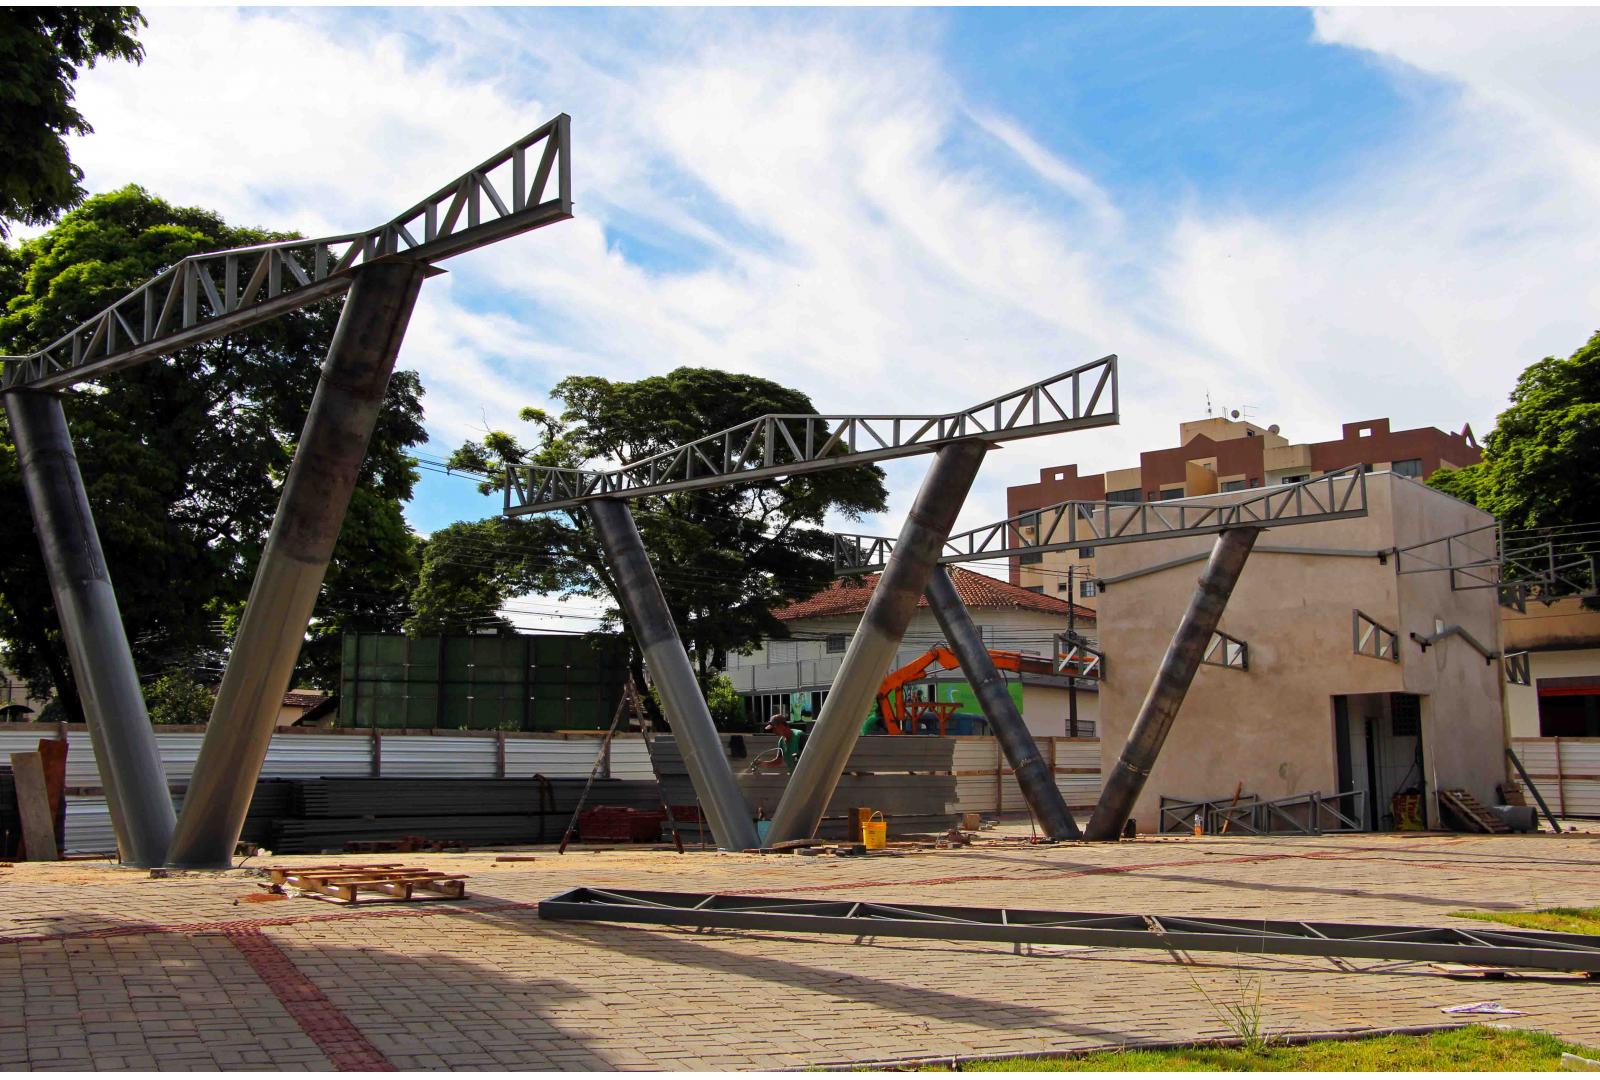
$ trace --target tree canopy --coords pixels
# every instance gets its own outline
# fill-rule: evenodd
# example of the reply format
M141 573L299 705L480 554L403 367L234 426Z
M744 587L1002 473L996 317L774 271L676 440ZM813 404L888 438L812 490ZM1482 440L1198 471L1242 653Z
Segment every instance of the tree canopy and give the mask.
M786 630L769 611L813 594L833 580L831 538L822 526L829 512L851 519L886 508L882 471L873 465L633 500L632 507L670 609L704 683L734 653ZM717 370L687 367L629 383L585 375L564 379L551 391L562 412L525 408L520 417L534 430L530 442L501 431L462 446L451 458L452 466L488 473L485 490L497 489L504 462L596 468L643 457L767 413L816 414L808 396L766 379ZM611 597L615 619L617 592L587 517L580 511L455 525L435 535L434 544L449 543L456 554L430 545L415 598L414 624L434 631L465 629L463 618L480 618L490 606L524 591ZM477 606L446 610L433 600L434 585L452 582L438 597L460 596L463 577L471 577L479 591Z
M1600 333L1595 334L1568 358L1546 357L1523 370L1510 396L1510 406L1500 414L1485 443L1482 462L1458 470L1440 469L1429 478L1428 484L1488 510L1510 528L1553 528L1600 522L1600 492L1595 483L1596 463L1600 461Z
M121 371L66 394L64 407L138 670L151 680L173 670L216 672L246 596L340 308L333 299L159 360ZM47 343L135 286L189 254L284 238L288 235L230 226L208 210L173 206L134 185L89 199L45 235L13 247L0 245L0 353L23 353ZM399 630L418 563L418 543L400 512L417 479L406 450L425 439L416 373L400 372L393 377L322 594L298 677L324 686L337 677L339 632ZM55 688L73 719L79 714L41 558L27 513L11 513L0 524L8 559L0 566L0 632L8 665L40 691ZM13 508L26 506L8 429L0 421L0 496Z
M94 66L97 59L110 58L140 63L144 54L135 32L146 23L136 7L10 7L0 8L0 93L0 239L9 235L7 221L43 226L83 199L82 171L70 161L65 136L89 134L93 129L74 106L74 84L79 68Z

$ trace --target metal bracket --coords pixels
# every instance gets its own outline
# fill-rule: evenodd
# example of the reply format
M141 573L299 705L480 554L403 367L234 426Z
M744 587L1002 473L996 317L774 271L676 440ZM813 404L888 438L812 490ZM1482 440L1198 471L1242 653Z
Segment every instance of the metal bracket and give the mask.
M1244 671L1249 671L1249 651L1247 643L1220 631L1215 631L1207 645L1199 663Z
M1358 609L1353 609L1352 621L1353 641L1353 650L1355 654L1399 663L1398 633L1381 625Z

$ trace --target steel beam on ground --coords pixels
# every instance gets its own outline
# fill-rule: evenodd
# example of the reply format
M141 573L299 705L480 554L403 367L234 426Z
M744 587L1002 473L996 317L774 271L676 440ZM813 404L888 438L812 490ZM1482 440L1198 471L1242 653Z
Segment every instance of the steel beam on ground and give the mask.
M511 516L568 508L595 497L639 497L803 474L928 453L958 440L979 439L992 443L1118 424L1117 358L1114 354L960 411L935 416L770 414L608 471L513 465L506 473L504 514Z
M424 263L397 259L377 262L359 269L335 332L280 500L194 769L168 859L171 866L195 868L228 868L248 807L365 454L421 284L430 271Z
M1042 554L1086 546L1096 547L1192 536L1213 535L1236 528L1289 526L1364 516L1367 512L1366 474L1359 465L1300 482L1261 490L1229 503L1214 496L1146 503L1070 500L949 536L943 545L938 560L946 564ZM834 538L835 573L843 575L872 572L880 568L895 548L894 538L837 533Z
M1261 528L1230 528L1218 534L1209 560L1132 727L1118 760L1108 776L1085 832L1085 838L1092 841L1117 840L1151 772Z
M539 916L548 920L578 920L799 933L827 933L858 937L892 937L1172 951L1341 957L1388 961L1466 964L1561 971L1600 972L1600 941L1591 935L1504 930L1487 926L1466 928L1270 920L885 903L870 901L589 888L574 889L539 902Z
M889 669L914 611L926 587L940 547L957 517L987 450L987 443L973 438L946 444L938 450L900 533L898 549L879 579L812 730L774 815L768 836L769 843L806 839L815 834L868 714L881 681Z
M4 400L21 476L44 559L57 617L87 724L122 860L135 867L161 866L175 825L174 809L113 588L59 398L47 392L21 390L5 393Z
M629 508L622 499L595 499L586 505L617 586L621 604L661 700L662 707L718 847L733 850L756 848L760 844L751 814L723 750L722 744Z
M1050 764L1043 758L981 636L944 567L935 565L929 576L925 594L944 635L960 664L985 716L1013 770L1022 794L1046 835L1055 840L1080 839L1081 833L1058 787Z

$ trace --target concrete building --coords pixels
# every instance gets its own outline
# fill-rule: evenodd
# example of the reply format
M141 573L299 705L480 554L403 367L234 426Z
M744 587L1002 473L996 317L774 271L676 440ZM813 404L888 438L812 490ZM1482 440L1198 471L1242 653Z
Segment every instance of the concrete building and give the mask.
M1600 611L1587 608L1579 598L1572 597L1547 605L1531 602L1524 613L1509 608L1502 611L1504 648L1512 664L1518 663L1514 654L1525 653L1527 683L1508 683L1504 689L1509 734L1513 737L1600 737Z
M776 712L788 711L796 705L817 714L878 580L875 574L863 578L841 579L813 597L773 613L789 630L790 637L766 640L748 655L730 657L727 671L753 719L762 720ZM1056 636L1069 628L1069 604L1063 599L1038 594L959 566L949 569L958 592L990 649L1052 656ZM1031 675L1009 676L1028 728L1037 735L1068 736L1071 692L1066 677ZM944 637L924 597L912 620L893 667L908 663ZM922 700L960 701L978 713L962 674L945 672L915 684ZM1094 683L1080 680L1077 695L1078 735L1092 735L1100 712ZM1079 632L1093 638L1095 613L1080 606L1072 617Z
M1042 469L1037 482L1007 488L1008 517L1071 499L1137 502L1191 497L1298 481L1357 464L1422 480L1442 466L1461 467L1478 462L1481 453L1469 427L1455 435L1432 427L1391 431L1388 418L1345 423L1340 439L1314 443L1290 443L1277 429L1219 415L1180 423L1178 446L1143 452L1138 466L1079 477L1076 464ZM1088 607L1096 606L1094 548L1085 548L1011 560L1011 582L1048 595L1075 594L1076 601Z
M1493 589L1452 591L1447 573L1398 574L1390 550L1493 523L1489 514L1391 471L1368 476L1369 513L1365 517L1267 530L1245 568L1218 629L1246 643L1248 669L1201 666L1134 813L1142 831L1156 831L1160 797L1227 800L1236 790L1265 799L1363 790L1369 825L1388 827L1394 794L1416 790L1423 794L1428 823L1440 822L1436 791L1461 787L1487 805L1505 774L1500 663L1487 661L1464 636L1453 634L1425 647L1413 638L1457 626L1492 653L1500 648L1500 612ZM1172 564L1186 556L1203 559L1212 541L1200 536L1100 548L1099 636L1107 661L1100 702L1102 767L1114 765L1176 625L1194 590L1200 563ZM1356 623L1370 630L1363 650ZM1202 501L1236 499L1223 492Z

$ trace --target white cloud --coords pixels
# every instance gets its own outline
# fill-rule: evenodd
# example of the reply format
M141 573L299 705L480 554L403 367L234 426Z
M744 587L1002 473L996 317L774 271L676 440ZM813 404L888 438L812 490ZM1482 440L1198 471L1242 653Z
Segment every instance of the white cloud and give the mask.
M1014 444L992 455L962 519L967 526L1001 515L1005 485L1033 480L1039 467L1077 461L1085 473L1130 464L1138 450L1171 443L1177 422L1200 413L1206 390L1299 438L1330 438L1340 421L1392 413L1397 423L1487 426L1519 366L1540 354L1569 351L1592 329L1600 267L1594 176L1596 69L1580 58L1595 26L1587 14L1337 11L1318 16L1319 41L1371 51L1408 79L1453 79L1463 92L1402 146L1391 146L1299 204L1259 213L1244 192L1233 207L1184 206L1155 221L1029 134L1028 118L972 109L943 65L927 17L818 13L613 13L598 25L538 12L404 10L388 20L329 13L152 8L144 66L101 65L80 80L80 103L98 131L73 149L96 189L136 179L171 199L213 206L232 219L319 232L371 226L559 110L572 112L577 219L458 259L426 289L401 362L423 371L430 431L439 447L512 418L564 375L582 371L629 379L691 363L758 373L806 390L824 412L927 412L957 408L1115 350L1123 356L1123 427ZM896 529L925 463L893 464L894 505L870 530Z

